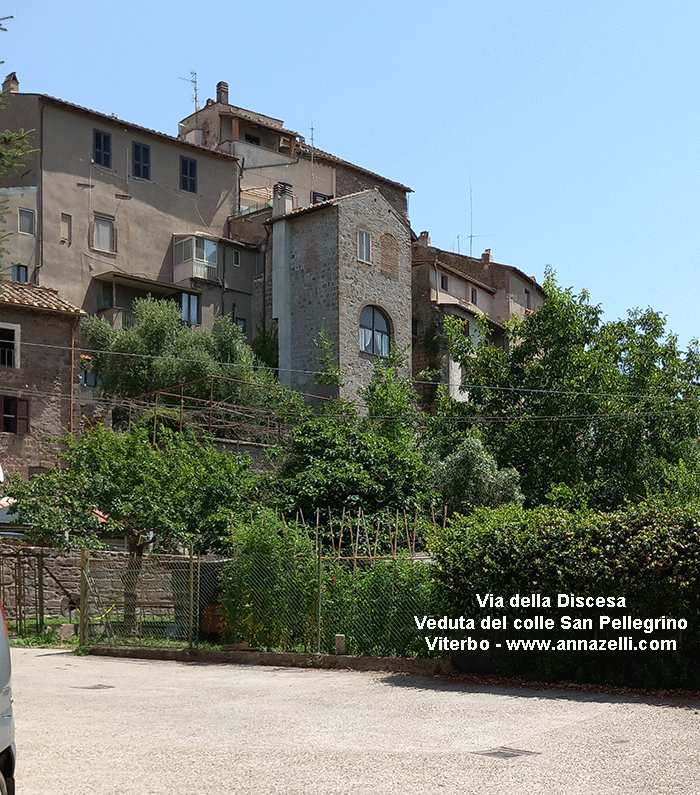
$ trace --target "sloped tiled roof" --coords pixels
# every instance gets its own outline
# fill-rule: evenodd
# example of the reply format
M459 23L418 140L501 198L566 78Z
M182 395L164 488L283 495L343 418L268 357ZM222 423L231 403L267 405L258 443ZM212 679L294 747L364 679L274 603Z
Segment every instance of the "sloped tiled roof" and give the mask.
M86 314L83 310L61 297L56 290L27 283L5 282L0 282L0 304L9 304L20 307L74 315L82 315Z
M363 195L375 193L380 196L386 201L377 187L373 187L352 193L334 197L323 201L312 204L299 207L287 213L283 216L272 218L273 222L281 218L288 219L309 213L314 212L327 207L338 206L339 204ZM410 229L407 221L403 216L392 209L394 214L402 224Z
M26 94L22 92L21 96L34 96L45 102L98 119L102 120L108 123L122 125L132 131L139 131L168 141L183 147L221 157L230 160L237 161L236 157L224 152L204 147L170 135L130 122L125 121L114 115L110 115L45 94Z
M300 144L301 151L306 158L311 158L312 152L315 159L319 159L338 164L362 173L386 183L393 185L402 191L407 192L414 192L411 188L399 182L380 175L375 172L352 163L334 155L311 146L304 142Z

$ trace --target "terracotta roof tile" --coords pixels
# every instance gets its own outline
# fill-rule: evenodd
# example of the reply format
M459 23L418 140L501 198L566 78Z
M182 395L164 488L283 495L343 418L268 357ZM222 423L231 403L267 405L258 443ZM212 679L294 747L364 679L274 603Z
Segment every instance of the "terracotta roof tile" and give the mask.
M74 315L85 315L84 311L61 297L56 290L27 283L3 282L0 285L0 304L6 304Z

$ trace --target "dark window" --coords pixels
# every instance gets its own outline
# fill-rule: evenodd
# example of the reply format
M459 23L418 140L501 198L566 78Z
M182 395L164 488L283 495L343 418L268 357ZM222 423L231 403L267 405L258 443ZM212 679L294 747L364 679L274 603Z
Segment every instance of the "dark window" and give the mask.
M180 190L197 193L197 162L195 159L181 156L180 161Z
M11 269L11 278L12 282L21 283L27 283L28 279L28 270L27 266L23 265L13 265Z
M94 163L103 166L107 168L111 168L111 134L95 129L93 132L93 159Z
M6 396L0 396L0 405L2 425L0 429L3 433L27 434L29 430L29 400Z
M237 326L239 326L244 334L246 333L246 329L247 325L246 323L246 319L241 317L236 317L234 321Z
M104 309L112 307L114 303L113 287L112 283L104 282L102 284L102 304L101 308Z
M182 320L183 324L194 325L199 324L199 295L188 293L182 293L181 298Z
M531 295L530 291L526 289L525 292L526 305L526 309L530 310L531 308Z
M332 196L318 192L314 191L312 194L312 204L323 202L329 200Z
M471 303L475 305L477 305L477 292L476 288L471 287Z
M0 366L9 367L15 367L16 358L15 351L15 329L4 327L0 327Z
M440 283L441 289L447 291L448 289L448 276L444 275L440 275Z
M150 180L150 146L134 142L132 143L132 173L134 177L146 180Z
M244 138L245 142L258 146L260 146L261 142L260 137L245 132Z
M362 311L360 318L360 327L359 331L360 341L360 350L380 356L388 356L390 348L390 325L388 317L379 308L372 306L367 306Z
M93 388L97 387L101 385L101 381L92 373L85 369L81 369L81 385L86 387Z

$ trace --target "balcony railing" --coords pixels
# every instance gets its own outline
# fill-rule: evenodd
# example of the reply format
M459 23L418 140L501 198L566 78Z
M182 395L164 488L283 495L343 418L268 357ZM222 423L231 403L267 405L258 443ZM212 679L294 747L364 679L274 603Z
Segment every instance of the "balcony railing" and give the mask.
M204 260L187 260L175 266L174 267L174 282L178 284L186 280L191 278L215 281L217 277L217 267L208 263Z

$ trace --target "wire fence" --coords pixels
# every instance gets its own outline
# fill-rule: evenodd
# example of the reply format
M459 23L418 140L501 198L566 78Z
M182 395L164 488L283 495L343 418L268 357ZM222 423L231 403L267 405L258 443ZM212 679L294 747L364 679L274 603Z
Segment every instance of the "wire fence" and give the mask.
M117 645L191 648L205 642L268 650L390 656L427 656L426 645L413 616L436 615L436 594L429 560L402 552L386 557L281 554L270 550L243 550L226 557L147 554L137 559L123 552L84 551L65 555L26 549L0 552L0 592L11 633L16 636L39 634L60 624L67 625L65 635L78 634L81 645Z
M77 605L80 582L80 572L75 555L52 552L38 548L16 547L0 547L0 595L10 635L18 637L43 633L50 621L77 620Z

